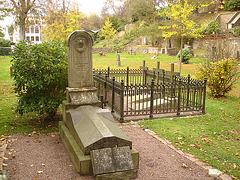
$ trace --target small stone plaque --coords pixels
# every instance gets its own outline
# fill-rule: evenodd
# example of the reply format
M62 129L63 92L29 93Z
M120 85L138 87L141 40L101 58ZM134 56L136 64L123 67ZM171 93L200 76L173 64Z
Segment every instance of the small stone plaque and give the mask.
M112 148L115 165L115 169L118 173L118 171L123 171L130 170L134 169L133 161L132 158L130 148L129 146L123 146L125 147Z
M100 149L91 151L91 158L93 170L94 175L102 174L106 173L110 173L115 172L115 168L113 162L112 153L112 149L110 148L103 148L105 149Z
M94 175L107 174L107 173L120 172L124 171L133 170L134 168L133 162L131 154L130 147L128 146L123 146L125 147L108 148L100 149L91 151L91 158L93 169L93 171Z

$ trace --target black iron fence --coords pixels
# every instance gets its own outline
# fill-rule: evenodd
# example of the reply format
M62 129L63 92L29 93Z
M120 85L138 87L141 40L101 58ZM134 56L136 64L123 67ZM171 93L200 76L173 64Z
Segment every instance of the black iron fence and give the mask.
M94 70L94 81L97 88L99 98L101 97L104 104L110 107L112 112L116 112L119 116L120 123L124 121L124 117L131 116L144 116L148 115L151 119L156 114L175 113L179 116L181 112L187 112L198 111L205 113L206 82L206 78L204 81L198 81L191 78L189 74L188 78L179 76L179 73L174 72L174 65L172 64L171 71L165 71L159 68L159 63L157 69L150 70L146 67L144 62L140 69L110 69Z

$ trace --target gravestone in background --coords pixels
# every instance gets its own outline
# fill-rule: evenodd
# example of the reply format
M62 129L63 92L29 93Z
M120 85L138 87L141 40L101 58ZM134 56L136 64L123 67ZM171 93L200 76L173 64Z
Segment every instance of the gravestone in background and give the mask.
M68 37L68 86L66 90L67 100L63 102L63 121L59 121L59 126L61 138L77 171L82 175L95 175L97 179L125 179L134 178L137 176L137 172L139 160L139 153L132 146L132 142L120 129L116 124L109 110L100 108L101 103L98 101L97 94L97 90L93 85L92 54L92 48L93 42L91 37L86 31L75 31ZM113 164L109 166L110 160Z
M121 66L120 55L120 53L117 53L117 62L116 66L119 67Z

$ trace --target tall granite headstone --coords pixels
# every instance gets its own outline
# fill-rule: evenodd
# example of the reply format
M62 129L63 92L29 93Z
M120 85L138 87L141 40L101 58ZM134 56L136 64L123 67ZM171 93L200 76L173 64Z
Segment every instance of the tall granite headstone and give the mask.
M68 78L67 99L68 103L77 105L88 104L94 104L98 103L98 99L96 94L97 90L93 85L92 56L92 49L93 41L91 36L87 32L83 31L74 31L68 38Z

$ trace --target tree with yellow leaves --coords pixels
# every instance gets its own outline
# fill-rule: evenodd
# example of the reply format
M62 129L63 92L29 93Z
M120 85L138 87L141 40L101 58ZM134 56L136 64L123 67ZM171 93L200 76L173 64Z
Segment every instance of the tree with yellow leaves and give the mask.
M80 28L80 26L83 22L83 18L85 18L85 15L80 12L79 11L79 10L74 7L70 9L72 10L65 11L57 9L54 9L48 12L48 14L45 18L46 25L43 29L42 32L45 40L52 40L65 41L69 35L69 34L75 30L79 30Z
M203 36L201 35L201 31L202 33L204 27L200 25L197 25L197 23L190 19L195 9L197 7L190 4L189 4L187 0L178 0L177 3L171 4L173 3L168 2L169 7L166 12L166 15L173 21L173 25L167 26L159 26L158 28L163 30L163 34L162 36L166 39L174 36L176 37L180 37L181 41L180 54L180 61L179 72L181 72L182 55L183 39L185 37L191 37L195 38Z
M113 24L110 20L109 17L105 20L104 24L101 29L101 37L103 37L108 40L108 45L109 43L109 38L110 40L117 31L114 29Z

